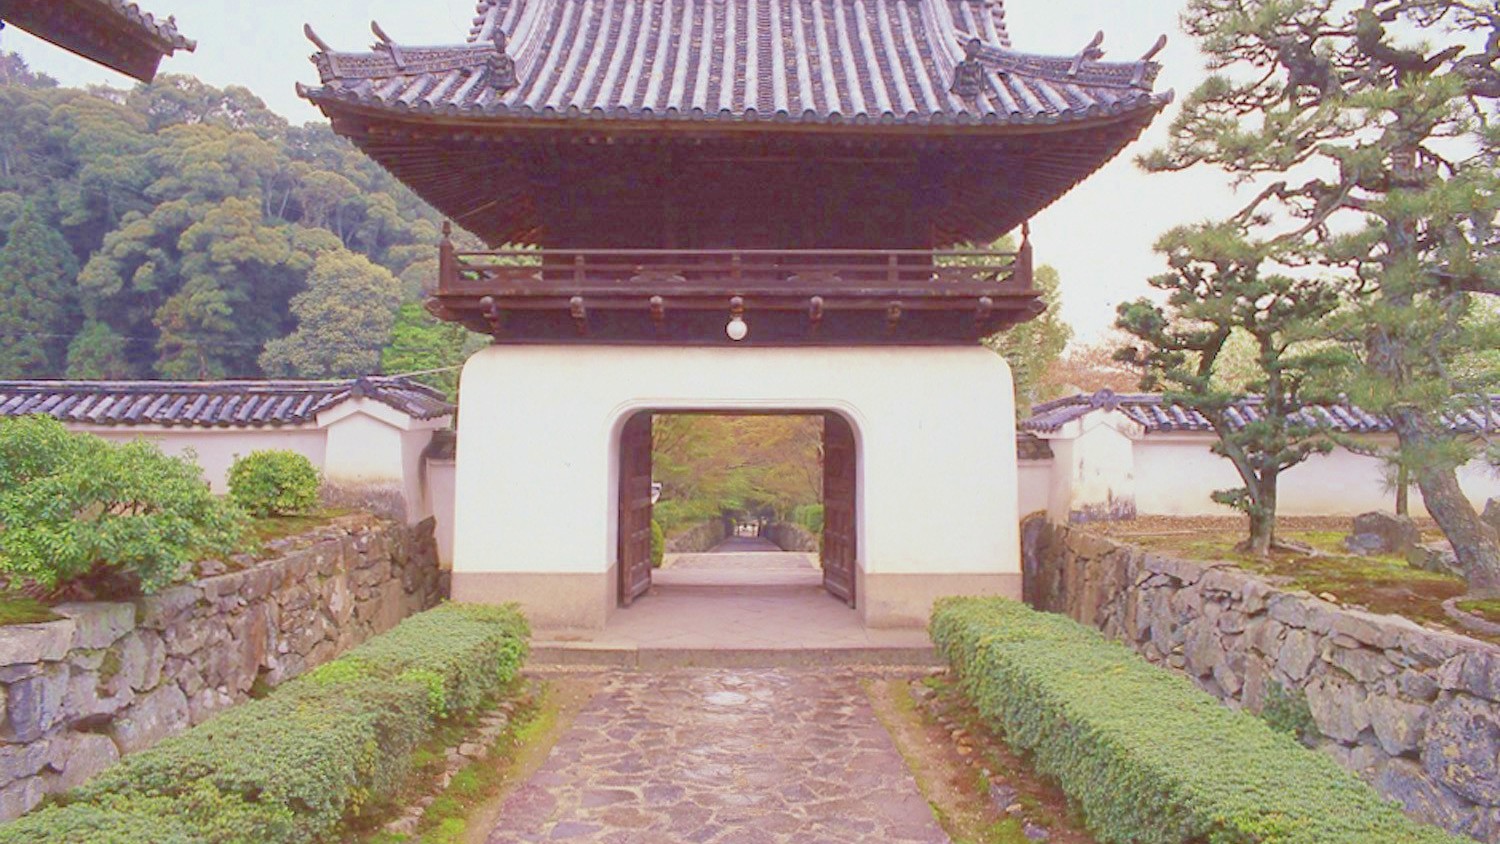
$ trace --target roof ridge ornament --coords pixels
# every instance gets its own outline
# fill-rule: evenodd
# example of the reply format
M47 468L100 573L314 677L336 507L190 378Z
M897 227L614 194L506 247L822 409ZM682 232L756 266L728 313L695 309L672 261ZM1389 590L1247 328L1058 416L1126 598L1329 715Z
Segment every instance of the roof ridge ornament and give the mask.
M979 38L970 38L965 47L965 59L955 64L953 84L950 88L951 93L963 99L973 99L979 97L984 85L984 64L978 59L983 44Z
M498 94L509 90L518 84L515 60L507 54L507 35L498 25L494 29L493 39L494 53L486 59L486 64L489 74L489 86Z
M1131 86L1139 88L1149 88L1146 79L1146 75L1154 59L1166 46L1168 42L1168 37L1164 32L1157 40L1149 50L1142 56L1137 65L1131 81Z
M375 46L376 50L386 50L391 56L398 71L406 71L406 61L401 47L381 28L377 22L372 20L371 25L372 32L379 40Z
M1097 62L1105 56L1105 52L1102 48L1105 35L1101 29L1095 35L1091 41L1074 58L1073 63L1067 74L1071 77L1077 76L1085 63Z

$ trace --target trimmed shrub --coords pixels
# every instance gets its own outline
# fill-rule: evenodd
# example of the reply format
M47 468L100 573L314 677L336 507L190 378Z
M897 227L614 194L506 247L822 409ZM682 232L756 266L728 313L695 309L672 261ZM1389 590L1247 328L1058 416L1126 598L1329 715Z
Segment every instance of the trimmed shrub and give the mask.
M10 844L71 844L75 842L93 844L203 844L204 839L190 833L174 820L83 804L64 807L47 807L0 827L0 841Z
M86 582L91 592L116 596L137 592L151 593L188 575L191 563L206 556L226 556L237 550L243 534L243 515L232 505L213 495L192 458L165 456L156 445L142 440L116 444L88 434L74 434L50 417L34 416L0 420L0 572L17 583L29 582L49 590L75 582Z
M261 450L235 459L228 473L229 496L246 512L259 517L297 515L312 511L318 506L321 481L316 467L302 454L285 450Z
M1248 714L1232 711L1178 675L1152 665L1128 649L1064 617L1039 613L1015 602L999 599L944 599L933 609L932 636L982 717L1002 730L1011 746L1032 753L1039 772L1054 777L1081 809L1090 830L1105 844L1455 844L1462 840L1409 819L1354 775Z
M825 508L823 504L806 504L794 508L791 520L816 535L821 535L824 525Z
M302 844L323 840L397 789L408 773L411 754L442 720L474 712L515 677L526 655L527 623L514 608L448 604L417 615L333 661L276 689L270 696L234 707L201 725L126 759L67 796L67 809L37 813L16 833L16 824L0 828L0 844L72 840L63 834L92 812L125 822L135 815L158 820L168 832L180 826L201 844ZM121 837L118 844L135 844L134 839Z
M665 534L659 522L653 519L651 523L651 563L653 568L659 568L663 564L665 551Z

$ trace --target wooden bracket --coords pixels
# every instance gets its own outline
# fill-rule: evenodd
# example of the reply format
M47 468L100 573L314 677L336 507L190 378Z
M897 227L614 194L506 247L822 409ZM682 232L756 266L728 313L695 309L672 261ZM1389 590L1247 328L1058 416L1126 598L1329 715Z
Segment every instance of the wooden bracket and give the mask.
M659 333L664 330L666 311L665 302L663 297L659 295L653 295L649 300L649 305L652 322Z
M503 324L503 315L495 298L487 295L481 298L479 302L483 316L490 328L491 336L498 338L502 330Z
M898 300L894 300L888 304L886 312L886 323L887 333L894 333L898 327L904 311L902 302Z
M574 320L577 332L581 336L588 334L587 312L583 296L573 296L569 302L569 311L572 318Z

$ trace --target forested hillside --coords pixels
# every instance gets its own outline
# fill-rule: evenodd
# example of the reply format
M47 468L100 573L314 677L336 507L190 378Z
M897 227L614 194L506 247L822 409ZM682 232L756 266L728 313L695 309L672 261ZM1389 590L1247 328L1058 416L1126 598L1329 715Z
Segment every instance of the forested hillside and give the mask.
M167 76L133 89L68 89L29 71L16 55L0 59L0 378L134 378L335 377L379 372L383 353L389 368L422 369L461 362L466 332L439 324L415 304L435 276L439 221L434 211L324 125L291 126L244 88L215 89L191 77Z

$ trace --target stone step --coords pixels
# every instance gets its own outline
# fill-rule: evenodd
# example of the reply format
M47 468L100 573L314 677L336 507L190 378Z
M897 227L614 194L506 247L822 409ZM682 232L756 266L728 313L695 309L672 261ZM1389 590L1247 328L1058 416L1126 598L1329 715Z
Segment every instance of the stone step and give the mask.
M927 646L877 646L790 648L674 648L600 645L592 643L536 642L532 647L528 667L573 666L623 667L649 670L675 668L804 668L852 666L915 667L939 665L941 661L934 648Z

